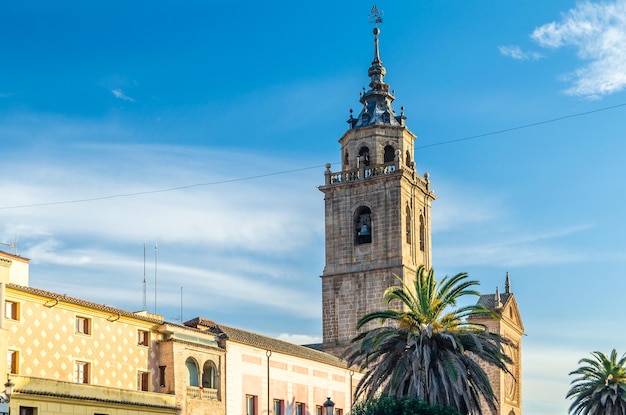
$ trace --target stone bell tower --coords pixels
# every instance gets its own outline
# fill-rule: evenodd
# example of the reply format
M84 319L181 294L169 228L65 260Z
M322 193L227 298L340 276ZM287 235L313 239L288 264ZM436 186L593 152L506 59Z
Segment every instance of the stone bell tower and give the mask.
M391 105L395 98L384 81L386 72L379 55L379 27L374 27L374 58L368 71L370 89L361 93L360 102L362 106L358 117L354 118L351 109L348 130L340 139L342 165L339 171L331 172L331 165L327 164L324 185L319 187L325 197L325 212L326 262L322 277L323 327L323 350L339 356L357 333L356 326L358 319L367 313L388 307L382 302L382 295L386 288L398 283L394 275L404 279L413 278L419 265L431 266L431 229L430 208L435 196L431 190L428 174L418 175L414 160L414 142L417 137L405 125L404 108L398 116Z

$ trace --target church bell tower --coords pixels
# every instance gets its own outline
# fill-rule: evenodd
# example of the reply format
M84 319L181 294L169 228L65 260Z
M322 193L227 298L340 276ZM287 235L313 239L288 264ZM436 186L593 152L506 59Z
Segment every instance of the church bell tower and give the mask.
M395 97L384 80L386 70L382 64L379 51L379 27L373 29L374 41L374 57L368 72L370 89L360 93L361 111L356 119L350 109L349 128L339 140L341 151L341 168L333 172L329 163L326 167L324 185L319 187L325 197L325 266L322 277L323 337L323 350L339 356L356 335L356 325L359 318L370 312L387 308L381 297L386 288L398 284L395 275L406 280L413 278L419 265L431 266L431 204L436 195L431 191L428 174L419 175L414 160L414 142L417 138L405 125L404 107L398 116L392 107Z

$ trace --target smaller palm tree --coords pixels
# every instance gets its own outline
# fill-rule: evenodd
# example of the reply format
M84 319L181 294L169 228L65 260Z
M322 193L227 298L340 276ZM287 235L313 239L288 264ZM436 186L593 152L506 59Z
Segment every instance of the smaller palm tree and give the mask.
M626 414L626 353L618 361L616 352L614 348L609 357L598 351L592 353L593 358L584 358L579 361L582 366L569 375L580 375L570 383L573 385L565 397L575 399L568 410L575 415L621 415Z

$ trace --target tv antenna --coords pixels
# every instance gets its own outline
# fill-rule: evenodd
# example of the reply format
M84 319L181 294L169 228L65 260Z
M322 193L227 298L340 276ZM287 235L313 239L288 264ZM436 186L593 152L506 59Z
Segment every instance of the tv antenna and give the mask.
M18 237L16 234L13 239L13 240L8 243L0 242L0 245L8 246L11 249L11 253L16 256L18 256L17 244L18 242Z
M370 23L372 23L377 27L378 24L383 22L383 18L384 12L379 10L376 5L374 5L371 10L368 16L368 19Z

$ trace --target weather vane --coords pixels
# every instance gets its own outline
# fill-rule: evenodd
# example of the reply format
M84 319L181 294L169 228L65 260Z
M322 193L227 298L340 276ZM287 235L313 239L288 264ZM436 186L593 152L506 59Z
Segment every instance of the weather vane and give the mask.
M369 22L374 24L376 26L380 23L384 22L383 21L383 17L384 13L378 9L376 5L374 5L371 10L368 16L368 18Z

